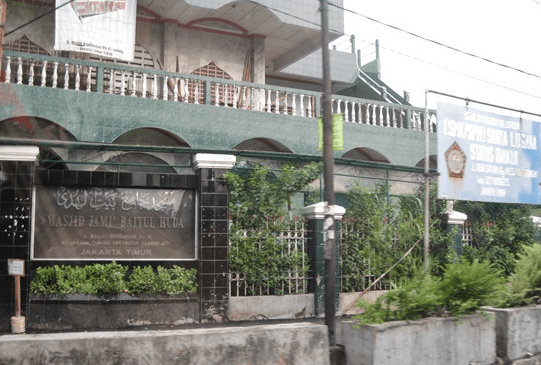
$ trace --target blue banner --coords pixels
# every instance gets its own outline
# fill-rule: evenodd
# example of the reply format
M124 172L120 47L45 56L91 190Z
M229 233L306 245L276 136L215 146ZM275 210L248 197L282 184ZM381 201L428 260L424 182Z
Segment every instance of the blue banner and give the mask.
M438 172L440 172L438 198L443 199L495 202L540 204L539 172L541 159L539 148L540 127L538 122L486 112L444 103L438 103Z

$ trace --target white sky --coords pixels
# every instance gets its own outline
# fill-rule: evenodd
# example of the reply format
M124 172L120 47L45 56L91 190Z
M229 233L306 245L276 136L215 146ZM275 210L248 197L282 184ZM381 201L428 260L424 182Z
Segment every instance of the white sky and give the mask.
M344 7L380 21L447 45L539 76L531 76L462 54L379 24L358 15L345 11L345 36L337 42L337 50L350 51L349 35L356 34L356 49L361 49L363 64L373 59L374 46L369 44L379 38L382 80L400 94L405 90L410 93L410 100L414 106L425 107L425 89L437 91L516 109L541 114L541 0L382 0L373 1L361 0L344 0ZM429 108L435 108L438 100L460 105L463 101L429 94ZM488 109L497 114L507 114L498 109ZM484 109L471 102L470 108Z

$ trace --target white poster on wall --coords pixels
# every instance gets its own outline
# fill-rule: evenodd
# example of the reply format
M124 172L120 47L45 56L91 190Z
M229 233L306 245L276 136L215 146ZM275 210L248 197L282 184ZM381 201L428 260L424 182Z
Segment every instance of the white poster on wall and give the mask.
M132 62L134 56L135 34L137 0L76 0L72 1L66 0L56 0L57 9L55 23L55 50L86 52L110 58L115 58Z

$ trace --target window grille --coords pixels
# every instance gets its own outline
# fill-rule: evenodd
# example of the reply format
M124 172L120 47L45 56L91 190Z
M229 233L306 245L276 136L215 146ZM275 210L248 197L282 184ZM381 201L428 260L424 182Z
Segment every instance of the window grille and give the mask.
M216 85L214 82L211 88L211 104L215 105L216 104L232 106L235 90L233 85L225 84L218 84L218 104L215 100L216 96ZM234 80L231 76L216 65L213 60L209 64L193 71L192 74L226 80ZM201 104L204 103L203 83L195 80L189 80L188 85L189 97L191 102L195 100L196 96Z
M49 56L50 54L46 50L29 40L26 35L25 35L18 39L3 45L3 50L18 52L45 55Z

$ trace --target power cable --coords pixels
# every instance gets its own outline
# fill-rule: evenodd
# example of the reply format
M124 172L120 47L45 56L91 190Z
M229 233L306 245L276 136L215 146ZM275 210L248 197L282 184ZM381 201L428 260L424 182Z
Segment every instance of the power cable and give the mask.
M498 87L522 94L534 98L541 99L541 96L537 96L532 94L527 93L523 91L512 88L477 77L455 70L418 58L386 47L380 45L380 49L381 48L400 55L406 57L410 58L419 62L422 62L444 70L464 76L472 79L492 85Z
M513 70L521 73L541 79L541 76L495 61L489 59L469 52L463 51L455 47L447 45L443 43L424 37L409 31L403 29L380 21L371 17L361 14L357 12L329 2L329 5L337 8L365 18L374 22L407 34L420 39L437 45L471 57L476 58L495 65Z
M7 36L27 26L44 17L67 5L71 3L76 0L69 0L69 1L45 13L20 26L4 34L6 35L3 36Z

